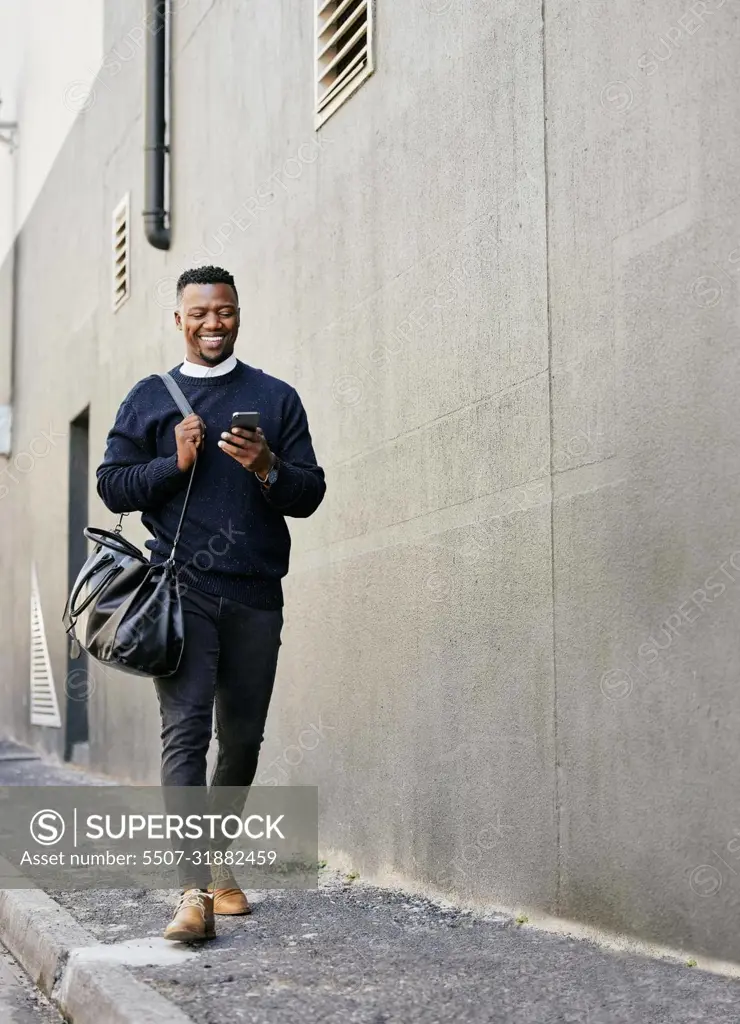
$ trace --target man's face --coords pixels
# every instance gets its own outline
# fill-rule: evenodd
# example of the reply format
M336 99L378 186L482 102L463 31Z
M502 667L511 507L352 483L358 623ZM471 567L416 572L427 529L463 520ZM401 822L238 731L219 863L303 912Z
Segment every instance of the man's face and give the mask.
M184 334L188 359L192 362L210 366L219 364L232 354L239 329L239 313L233 288L226 284L197 284L191 283L186 285L183 291L179 309L175 313L175 323Z

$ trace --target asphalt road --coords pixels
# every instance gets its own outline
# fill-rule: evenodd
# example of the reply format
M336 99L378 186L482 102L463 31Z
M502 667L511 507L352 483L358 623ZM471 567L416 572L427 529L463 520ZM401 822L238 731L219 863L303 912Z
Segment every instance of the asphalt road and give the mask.
M556 1024L735 1024L740 1018L740 981L719 977L685 965L608 952L586 942L546 934L503 918L483 918L403 893L385 891L324 870L317 891L276 890L252 893L254 912L249 918L217 918L218 939L201 948L163 942L160 937L175 904L174 890L97 890L50 893L98 939L110 956L130 965L130 969L202 1024L319 1024L480 1024ZM0 744L0 785L99 783L99 779L40 761L7 761Z

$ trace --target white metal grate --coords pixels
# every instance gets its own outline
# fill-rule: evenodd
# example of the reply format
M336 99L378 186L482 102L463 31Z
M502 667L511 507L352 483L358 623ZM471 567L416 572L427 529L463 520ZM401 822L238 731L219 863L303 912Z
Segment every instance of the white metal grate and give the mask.
M112 308L115 313L130 295L130 196L128 192L114 210L112 220L112 263Z
M316 119L317 127L324 122L373 71L373 56L374 0L316 0Z
M31 593L31 663L30 678L31 700L30 720L32 724L60 728L62 724L53 679L45 633L36 568L32 564Z

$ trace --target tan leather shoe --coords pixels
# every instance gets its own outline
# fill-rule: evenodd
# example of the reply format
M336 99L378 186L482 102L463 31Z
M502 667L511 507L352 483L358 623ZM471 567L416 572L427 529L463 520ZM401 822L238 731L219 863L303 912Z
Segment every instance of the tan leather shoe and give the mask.
M213 893L213 912L217 915L244 915L251 914L252 910L245 893L236 885L224 887L223 883L219 883L219 887L208 886Z
M231 916L252 914L251 908L247 898L228 869L221 865L215 865L210 869L213 880L208 891L213 893L213 908L214 914Z
M191 888L184 891L179 899L174 917L164 932L164 938L175 941L199 941L215 938L213 895L201 889Z

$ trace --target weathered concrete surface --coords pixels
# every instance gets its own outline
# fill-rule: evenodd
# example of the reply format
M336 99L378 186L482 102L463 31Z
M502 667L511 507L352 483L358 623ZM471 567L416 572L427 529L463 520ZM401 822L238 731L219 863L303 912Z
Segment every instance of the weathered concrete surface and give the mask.
M67 919L70 952L58 997L75 1020L87 1021L90 1007L99 1012L101 994L106 997L106 1011L118 1004L122 1022L153 1021L153 1005L137 1018L136 993L121 991L123 974L110 965L122 964L192 1019L212 1024L241 1019L256 1024L314 1024L436 1022L540 1024L546 1021L594 1024L734 1023L740 981L706 973L678 960L669 962L628 954L614 954L582 941L545 934L500 914L481 915L398 891L380 889L325 869L318 890L249 892L254 912L249 918L217 919L217 939L203 947L166 943L159 938L177 900L174 891L100 890L50 893L60 905L55 917ZM7 748L0 748L0 785L97 783L101 780L38 760L12 763L1 759Z
M173 1024L191 1024L190 1019L162 996L131 976L119 963L94 954L97 944L76 919L43 892L30 890L0 890L0 940L40 989L58 1008L70 1024Z
M349 882L335 875L324 879L318 891L253 893L254 914L246 919L217 919L218 938L182 966L140 967L131 970L195 1019L211 1024L240 1019L255 1024L328 1024L394 1022L493 1022L525 1024L559 1021L575 1024L643 1024L703 1022L730 1024L736 1020L739 982L703 973L682 964L668 964L636 956L611 954L588 944L520 928L508 920L484 920L419 898ZM148 894L130 891L55 894L101 941L113 943L135 936L159 934L174 905L174 896L161 892Z
M26 890L0 890L0 939L9 951L22 965L32 979L46 995L51 995L55 984L60 979L71 947L89 945L89 935L41 891L30 889Z
M396 874L456 897L557 914L740 961L736 923L735 750L740 714L736 579L740 449L734 402L737 378L738 119L737 8L717 0L680 12L670 3L546 1L515 4L425 0L378 6L378 71L317 134L310 114L314 50L312 5L284 0L270 19L248 6L193 0L177 11L174 24L173 247L167 254L146 246L141 229L143 52L130 42L141 15L134 3L118 6L105 38L120 44L116 69L104 68L94 104L81 115L23 233L18 265L17 452L52 426L55 443L0 501L0 614L4 627L0 705L8 731L59 753L60 735L28 726L28 594L31 559L37 564L59 698L64 704L67 647L58 618L66 595L67 428L89 402L93 470L118 403L136 378L175 364L182 352L171 326L173 280L190 263L223 262L237 275L244 314L239 356L295 383L305 402L330 489L318 516L293 525L294 553L279 674L258 781L319 784L322 843L375 879ZM157 780L159 713L151 686L94 670L90 678L91 764L123 779ZM132 295L116 315L109 308L110 211L128 190L133 209ZM93 496L89 519L102 525L113 521ZM704 585L724 565L723 590Z
M548 196L552 339L552 447L556 469L553 512L554 616L560 858L558 912L629 931L739 960L737 805L731 785L740 721L740 533L740 436L737 413L740 201L728 164L740 150L738 6L720 1L701 4L571 4L557 0L545 4ZM575 447L569 439L590 432L596 443Z
M81 917L69 912L39 889L0 890L0 949L6 948L42 993L48 996L71 1024L141 1024L145 1021L160 1024L189 1024L184 1013L127 973L125 966L135 955L111 957L100 951L93 934L83 926ZM97 786L114 784L114 780L34 756L30 750L7 740L0 740L0 786ZM17 992L8 994L9 1006L13 1000L22 1008ZM0 972L0 1011L3 1007L3 976ZM18 1024L29 1024L35 1019L18 1016ZM39 1017L39 1024L47 1024L47 1017ZM88 895L94 902L96 893L92 890ZM47 1005L40 999L39 1006Z
M61 1024L61 1017L4 948L0 945L0 1019L5 1024Z

